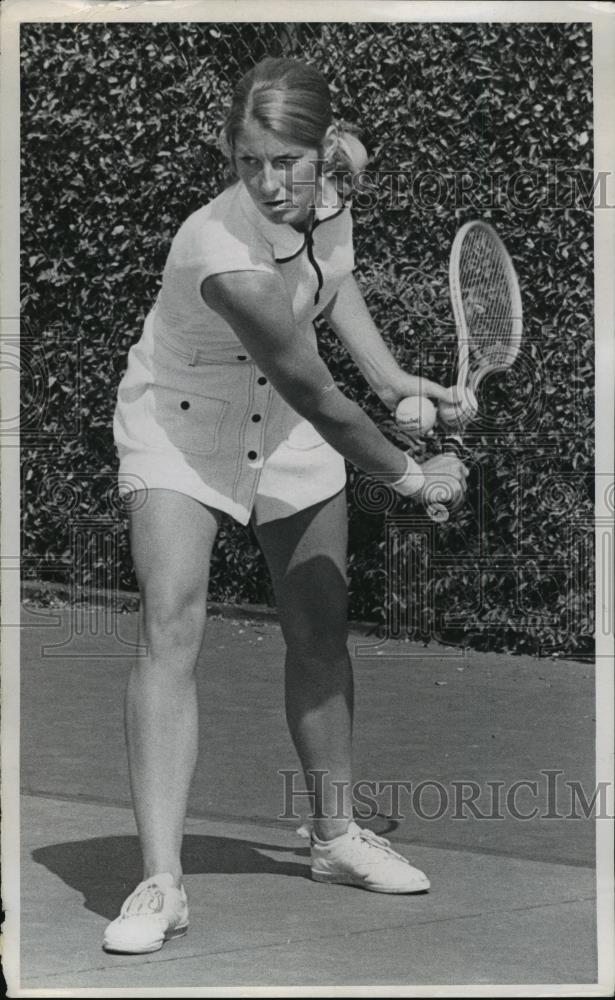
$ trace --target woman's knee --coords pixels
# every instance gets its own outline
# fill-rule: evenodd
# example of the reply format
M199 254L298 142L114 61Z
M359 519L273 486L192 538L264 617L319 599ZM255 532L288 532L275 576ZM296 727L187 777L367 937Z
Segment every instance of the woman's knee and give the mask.
M141 625L149 656L157 660L163 659L187 667L195 666L202 642L206 623L206 593L202 592L183 593L173 592L161 592L159 588L156 593L142 595Z
M147 502L133 512L131 518L131 542L134 565L142 601L141 627L142 639L148 650L149 664L162 662L180 668L193 667L200 651L205 625L209 564L220 515L192 498L170 490L154 490L147 496Z
M347 658L348 628L346 619L324 615L318 619L302 620L295 619L283 628L284 637L288 652L293 660L301 661L305 666L312 665L317 668Z
M307 662L329 662L346 656L348 636L348 603L346 586L338 577L333 583L322 581L322 588L293 586L285 591L279 604L280 619L284 638L289 653Z
M348 593L345 579L341 574L326 566L322 574L316 576L310 571L297 570L288 575L280 594L279 609L284 636L287 646L317 656L326 656L338 655L345 650L348 637Z

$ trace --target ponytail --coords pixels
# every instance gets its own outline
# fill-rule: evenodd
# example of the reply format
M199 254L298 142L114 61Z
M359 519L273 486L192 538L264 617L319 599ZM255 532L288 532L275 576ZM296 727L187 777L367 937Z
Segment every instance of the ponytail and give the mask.
M350 198L357 187L360 173L365 169L368 161L368 153L358 136L358 130L353 126L345 122L338 122L338 142L332 165L326 171L337 187L338 191L343 198Z

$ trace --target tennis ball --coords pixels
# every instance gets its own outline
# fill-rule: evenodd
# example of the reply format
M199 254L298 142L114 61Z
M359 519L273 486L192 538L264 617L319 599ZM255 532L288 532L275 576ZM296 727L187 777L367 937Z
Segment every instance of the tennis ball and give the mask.
M474 392L467 386L465 391L459 402L453 404L447 403L441 401L438 406L438 417L440 425L446 430L450 430L455 429L459 431L469 424L476 416L478 412L478 403Z
M420 396L413 396L402 399L395 410L395 419L398 426L405 431L420 434L425 434L433 428L437 417L437 410L428 398Z

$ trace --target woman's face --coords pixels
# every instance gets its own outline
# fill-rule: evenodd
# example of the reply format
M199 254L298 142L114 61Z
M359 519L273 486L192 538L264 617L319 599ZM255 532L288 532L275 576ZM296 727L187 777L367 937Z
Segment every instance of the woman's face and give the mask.
M305 226L315 202L316 183L319 173L319 152L316 148L280 138L257 123L251 122L244 127L235 143L235 165L238 176L243 181L259 211L272 222L289 224L300 230Z

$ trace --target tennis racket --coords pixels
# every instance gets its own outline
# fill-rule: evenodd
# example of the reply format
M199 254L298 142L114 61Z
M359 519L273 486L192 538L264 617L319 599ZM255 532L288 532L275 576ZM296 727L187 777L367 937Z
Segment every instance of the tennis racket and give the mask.
M446 434L443 444L443 452L464 456L463 431L478 414L477 390L485 376L496 371L505 371L512 366L519 352L522 333L522 306L518 280L512 262L504 244L491 225L482 221L472 221L465 224L456 234L451 251L449 270L450 295L458 335L457 384L457 404L438 404L438 423ZM450 509L435 489L433 499L427 498L426 509L431 519L437 522L448 521ZM446 485L440 488L446 494Z

